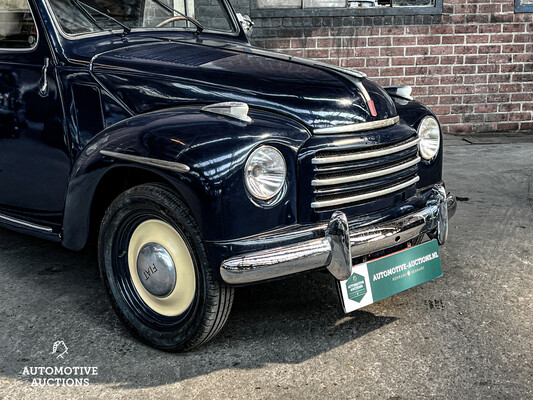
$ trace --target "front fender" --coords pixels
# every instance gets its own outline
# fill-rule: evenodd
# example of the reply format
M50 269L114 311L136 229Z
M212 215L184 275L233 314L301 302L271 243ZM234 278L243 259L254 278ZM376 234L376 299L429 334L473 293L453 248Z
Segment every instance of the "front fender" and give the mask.
M98 185L106 174L116 167L130 167L141 168L157 174L176 189L195 217L205 241L225 241L247 236L296 222L297 216L296 187L296 154L302 143L309 138L309 133L302 125L277 114L252 108L249 114L254 122L247 124L228 118L202 112L199 106L168 109L135 116L110 127L93 138L80 154L73 167L69 181L66 200L62 238L64 247L79 249L85 245L89 234L91 207ZM264 207L251 201L244 186L243 168L249 153L261 144L269 144L278 148L284 155L287 165L287 185L285 197L277 205ZM183 173L102 155L102 151L114 152L184 164L190 168L189 172Z

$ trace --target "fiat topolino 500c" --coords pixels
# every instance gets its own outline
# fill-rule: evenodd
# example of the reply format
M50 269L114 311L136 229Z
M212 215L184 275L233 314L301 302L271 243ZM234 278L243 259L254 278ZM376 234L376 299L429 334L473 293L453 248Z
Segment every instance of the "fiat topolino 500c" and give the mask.
M448 219L455 209L454 197L446 194L442 180L442 140L438 121L428 108L411 98L409 86L383 89L360 73L251 47L246 37L252 21L235 13L227 0L194 0L167 2L155 0L0 0L0 226L55 241L72 250L84 249L92 234L97 240L101 274L115 312L130 332L148 344L169 351L187 350L212 338L223 327L231 308L235 286L263 282L313 269L327 268L340 281L350 278L353 265L416 245L427 235L442 244L446 239Z

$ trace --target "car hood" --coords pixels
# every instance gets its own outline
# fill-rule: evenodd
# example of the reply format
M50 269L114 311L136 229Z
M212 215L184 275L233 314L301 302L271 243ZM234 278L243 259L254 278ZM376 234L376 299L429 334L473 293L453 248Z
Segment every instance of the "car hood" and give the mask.
M313 129L352 124L384 119L396 116L394 103L384 90L374 83L355 73L338 68L243 45L213 41L161 41L130 46L105 52L94 57L91 66L93 72L103 85L117 96L135 113L140 113L187 104L206 104L230 101L242 101L254 106L272 110L298 120ZM372 116L368 105L358 83L363 85L376 107L377 116Z

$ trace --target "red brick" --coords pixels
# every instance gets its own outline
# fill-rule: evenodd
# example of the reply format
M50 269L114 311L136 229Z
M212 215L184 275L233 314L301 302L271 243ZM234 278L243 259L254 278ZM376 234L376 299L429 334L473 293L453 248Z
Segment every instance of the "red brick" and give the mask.
M404 48L402 47L382 47L380 50L380 55L382 56L393 57L404 56L405 52Z
M441 84L444 85L462 85L463 83L463 76L459 75L454 75L456 76L445 76L441 77Z
M406 56L419 55L428 55L429 53L429 47L425 46L417 46L415 47L407 47L405 52Z
M497 111L498 105L499 104L479 104L481 105L476 105L474 108L474 112L479 113L492 113Z
M341 65L342 67L355 68L364 67L365 63L365 59L363 58L353 58L349 59L342 59L341 61Z
M491 34L490 41L492 43L512 43L513 41L513 35L511 34L493 34L492 36Z
M521 104L517 103L503 103L498 105L498 111L503 112L520 111L521 109Z
M371 47L378 46L376 47L386 46L390 46L392 45L392 41L391 37L376 37L372 38L368 38L368 46L373 46Z
M502 73L517 72L522 72L524 69L524 65L522 64L502 64L501 67L501 71Z
M355 51L355 56L358 57L375 57L379 56L379 48L356 48Z
M488 56L486 55L473 55L469 56L466 56L465 59L465 64L486 64L488 59Z
M487 102L491 103L495 103L508 102L511 95L502 93L498 93L496 94L489 94L487 97Z
M503 32L523 32L527 31L525 29L526 25L524 24L503 24L502 27Z
M462 74L460 75L469 74L475 74L476 72L476 66L474 65L459 65L453 67L453 73L456 74Z
M514 53L512 54L520 53L524 53L525 51L525 44L516 44L512 45L503 45L502 52L505 53Z
M472 94L476 91L475 90L474 86L470 85L460 85L456 86L453 86L451 91L453 95L454 94Z
M468 34L477 33L478 31L478 26L476 25L455 25L454 28L455 33L458 34Z
M405 36L403 37L393 37L393 45L396 46L407 46L416 45L416 36Z
M329 58L329 50L325 49L308 49L306 52L306 56L310 58Z
M441 43L441 36L419 36L417 39L417 44L420 45L437 45Z
M441 123L442 124L452 124L459 123L461 119L460 116L461 115L446 115L442 116L439 116L439 120Z
M381 27L380 30L380 35L383 36L397 36L404 35L405 33L405 27Z
M465 36L461 35L456 35L458 36L443 36L442 39L442 44L463 44L465 41Z
M403 66L403 65L407 66L411 66L415 65L415 58L413 57L393 57L391 60L392 67L393 66Z
M479 26L479 33L500 33L502 30L502 25L492 24L490 25L483 25Z
M501 4L481 4L478 9L479 11L477 12L482 13L498 13L502 11L501 6Z
M509 116L509 121L527 121L531 120L531 112L527 112L511 113Z
M489 41L489 35L470 35L466 36L466 42L467 44L471 44L488 43Z
M473 128L472 125L466 124L461 124L459 125L453 125L449 127L449 133L468 133L472 132Z
M511 101L516 102L522 102L531 101L532 99L532 97L530 93L515 93L511 95Z
M488 82L491 83L509 83L510 81L510 77L506 74L492 74L488 76Z
M488 65L478 65L477 68L477 73L485 74L490 73L495 73L499 72L500 68L500 66L496 64L490 64Z
M420 76L416 78L416 85L439 85L440 80L439 76Z
M406 67L405 70L405 74L408 75L426 75L428 72L428 68L426 67Z
M491 113L485 115L485 121L488 122L493 122L508 121L508 114L506 113Z
M501 53L502 46L500 45L482 45L480 46L479 47L479 54L496 54Z
M404 73L404 68L400 67L393 67L391 68L380 68L380 76L402 76Z
M457 54L478 54L478 47L476 46L463 46L459 45L454 47L454 53Z
M514 37L514 42L517 43L529 43L533 42L533 34L529 33L525 34L515 34Z
M453 54L453 47L451 46L431 46L430 49L430 54L433 55L449 55Z
M499 89L500 93L520 92L522 89L522 85L520 84L501 84Z
M438 65L439 63L439 57L435 56L423 56L421 57L416 57L416 65Z
M464 77L464 81L465 85L487 83L487 75L479 74L481 75L469 75Z
M380 67L384 66L388 67L390 64L390 58L368 58L366 61L366 66L369 67Z
M517 131L519 128L519 124L514 122L507 122L505 123L497 123L496 126L495 130L500 131Z
M429 34L429 26L407 26L406 29L406 34L417 35L425 35Z

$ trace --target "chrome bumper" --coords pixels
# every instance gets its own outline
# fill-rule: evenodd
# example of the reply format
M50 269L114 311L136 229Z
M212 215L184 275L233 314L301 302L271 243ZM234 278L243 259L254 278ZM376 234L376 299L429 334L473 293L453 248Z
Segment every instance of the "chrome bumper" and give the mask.
M221 278L228 284L238 285L268 280L314 269L325 267L339 280L349 279L352 268L352 258L363 256L387 249L406 242L424 234L437 239L440 244L445 244L448 232L448 220L455 214L456 202L454 195L446 195L443 185L435 185L425 207L419 211L385 223L350 231L346 215L339 211L335 212L324 230L324 237L281 247L246 254L225 260L220 267Z

